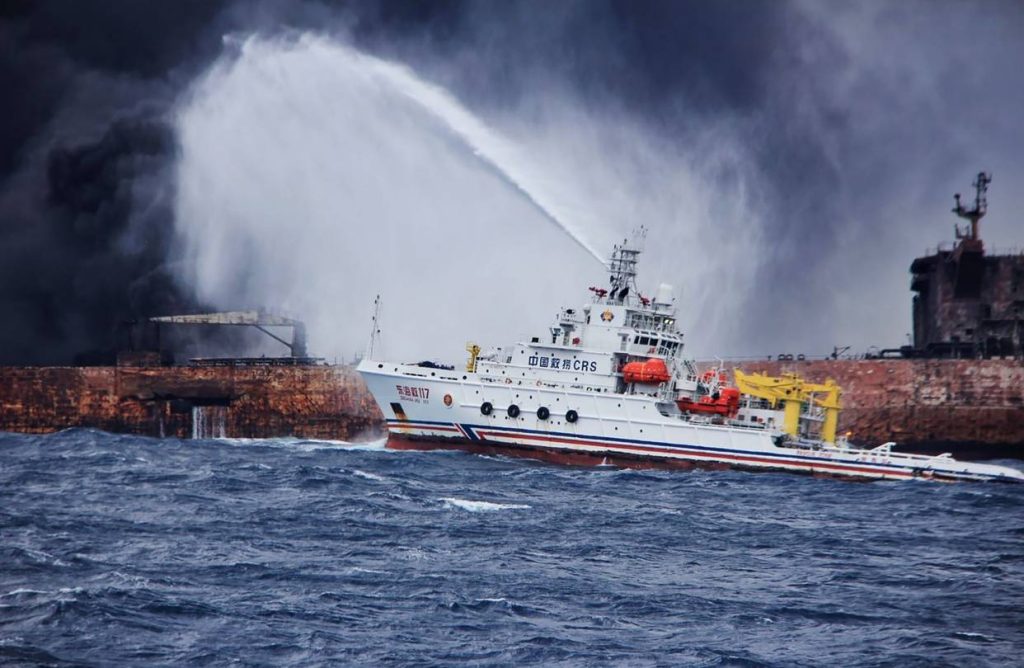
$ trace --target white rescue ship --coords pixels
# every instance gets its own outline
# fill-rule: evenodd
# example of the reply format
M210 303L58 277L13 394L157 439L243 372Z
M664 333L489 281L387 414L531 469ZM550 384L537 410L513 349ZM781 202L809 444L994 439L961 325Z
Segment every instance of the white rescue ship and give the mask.
M637 468L732 468L763 471L783 471L857 479L913 479L1024 482L1024 473L1004 466L957 461L948 454L928 456L893 451L894 442L871 448L856 447L837 435L840 389L832 382L813 384L791 375L778 378L734 372L735 388L728 385L721 368L699 373L693 362L683 357L683 334L677 329L673 288L662 283L650 299L636 290L636 269L643 231L634 242L615 247L609 266L609 288L590 287L591 301L580 309L564 308L543 337L482 353L476 344L468 344L469 360L464 370L431 363L408 364L383 361L369 356L357 367L387 420L391 449L445 448L525 457L573 465L608 465Z

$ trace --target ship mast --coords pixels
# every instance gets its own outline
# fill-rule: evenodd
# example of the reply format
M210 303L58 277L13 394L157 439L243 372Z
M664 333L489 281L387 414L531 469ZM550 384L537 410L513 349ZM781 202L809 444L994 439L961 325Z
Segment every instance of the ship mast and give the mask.
M965 209L961 202L961 193L955 193L955 207L951 210L959 217L969 221L970 228L961 229L958 225L955 229L956 239L973 241L978 240L978 224L981 218L987 213L987 188L992 179L990 174L983 172L979 172L974 183L976 194L974 205L971 209Z
M374 311L371 323L371 330L365 354L363 359L373 359L375 345L379 345L381 336L381 332L379 323L381 306L381 298L378 293L374 301Z
M634 231L632 240L627 239L620 245L614 246L612 257L609 263L610 281L610 293L608 298L609 302L624 303L630 292L636 293L635 281L637 261L647 234L647 227L641 226Z

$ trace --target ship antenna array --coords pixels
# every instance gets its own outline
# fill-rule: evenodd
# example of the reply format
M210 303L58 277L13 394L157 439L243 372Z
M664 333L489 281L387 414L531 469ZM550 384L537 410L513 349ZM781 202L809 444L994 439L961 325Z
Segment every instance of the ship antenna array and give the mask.
M987 211L987 187L992 182L991 173L979 172L974 183L976 193L974 205L971 209L966 209L961 202L961 193L954 194L955 206L952 210L956 215L970 222L970 230L962 230L958 225L955 230L957 239L967 239L974 240L978 239L978 223Z
M615 301L624 302L631 290L636 293L635 283L637 260L642 250L647 232L646 226L639 226L633 233L632 241L625 239L621 245L614 246L613 254L608 266L610 274L610 299Z
M380 320L381 302L381 298L379 294L375 297L374 304L374 310L371 323L371 330L364 359L372 359L373 357L375 346L380 344L381 332L379 324Z

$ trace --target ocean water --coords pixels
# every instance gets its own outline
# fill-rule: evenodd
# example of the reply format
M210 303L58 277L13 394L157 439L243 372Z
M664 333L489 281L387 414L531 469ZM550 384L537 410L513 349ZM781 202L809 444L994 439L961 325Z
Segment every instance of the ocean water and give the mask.
M361 446L301 441L177 441L73 430L46 436L0 435L0 665L454 665L695 665L700 666L1019 665L1024 654L1024 486L911 482L857 483L745 472L654 472L572 468L460 453L387 451L378 443Z

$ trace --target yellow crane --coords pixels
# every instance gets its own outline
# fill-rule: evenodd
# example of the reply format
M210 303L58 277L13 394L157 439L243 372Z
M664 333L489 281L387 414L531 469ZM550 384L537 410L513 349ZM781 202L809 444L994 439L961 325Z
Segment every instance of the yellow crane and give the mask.
M471 354L466 365L466 370L471 373L475 373L477 369L477 360L481 351L480 346L472 342L466 343L466 350Z
M835 444L837 432L841 390L834 380L828 378L825 383L809 383L793 373L784 374L779 377L772 377L762 373L747 374L738 369L734 369L734 376L737 387L742 393L768 400L774 409L782 402L784 413L783 430L793 436L799 436L799 421L803 404L811 402L824 410L824 418L820 436L822 441Z

